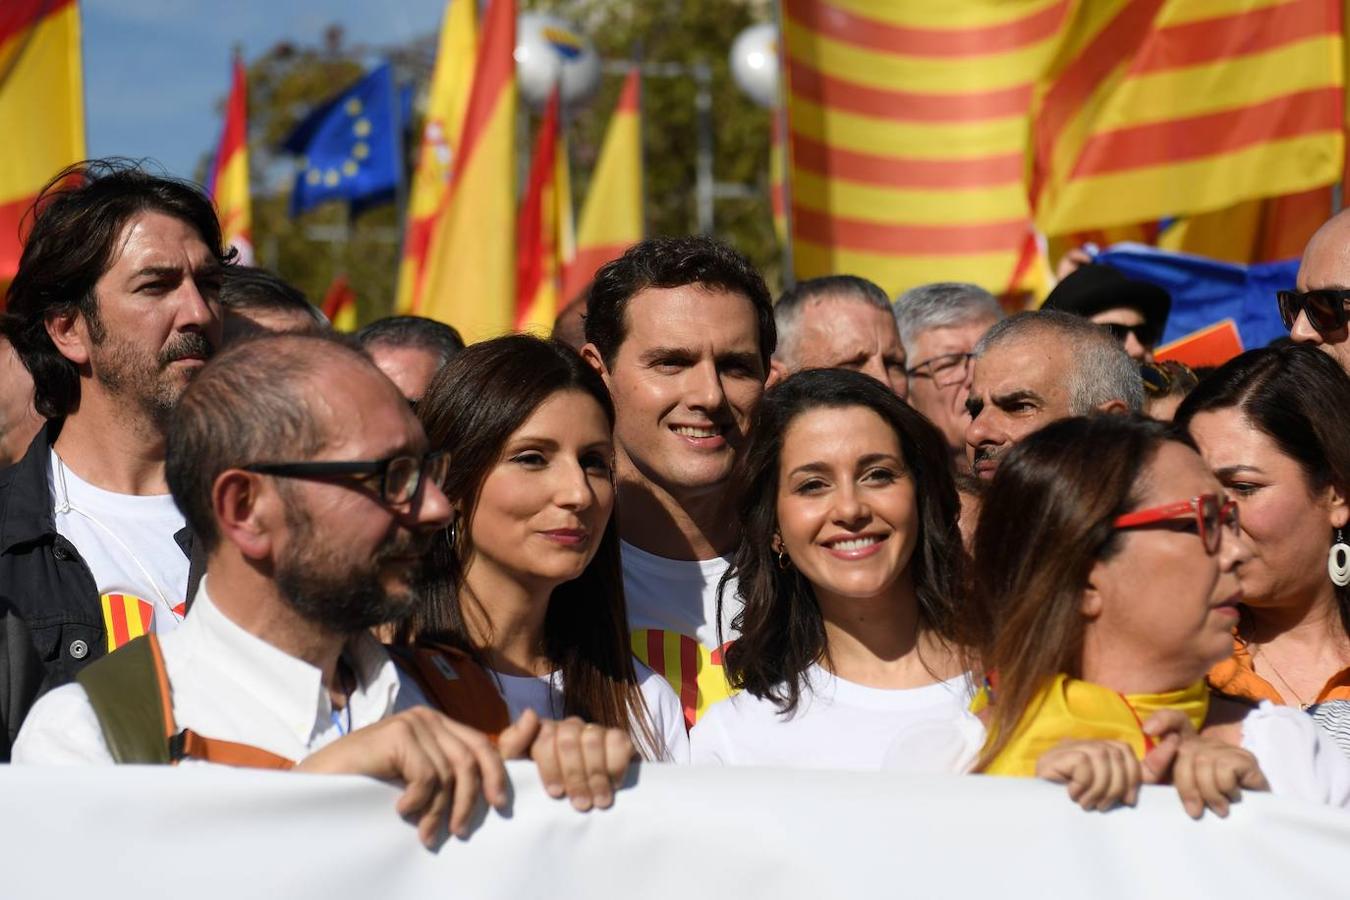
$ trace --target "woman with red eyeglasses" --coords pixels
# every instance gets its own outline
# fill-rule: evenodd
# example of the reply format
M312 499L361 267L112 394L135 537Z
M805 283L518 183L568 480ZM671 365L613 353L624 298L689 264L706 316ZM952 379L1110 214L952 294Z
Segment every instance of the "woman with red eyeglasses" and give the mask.
M1335 805L1350 805L1350 764L1306 715L1269 703L1255 704L1216 693L1205 683L1206 672L1230 654L1242 596L1236 571L1251 555L1239 534L1237 509L1187 438L1174 435L1160 423L1121 415L1061 420L1026 438L1009 454L988 492L975 537L972 616L983 624L981 659L991 676L977 707L987 735L975 769L992 775L1037 776L1068 785L1070 796L1086 809L1102 809L1134 800L1140 783L1174 784L1192 817L1209 808L1222 816L1243 789L1263 790Z
M1326 704L1350 701L1350 548L1344 541L1350 514L1347 493L1350 483L1350 379L1330 356L1309 346L1256 349L1233 359L1209 376L1178 409L1176 423L1189 431L1211 469L1241 508L1243 531L1253 554L1236 571L1245 595L1232 654L1210 673L1210 684L1226 693L1310 710L1316 715L1334 711ZM1341 744L1350 753L1350 739Z

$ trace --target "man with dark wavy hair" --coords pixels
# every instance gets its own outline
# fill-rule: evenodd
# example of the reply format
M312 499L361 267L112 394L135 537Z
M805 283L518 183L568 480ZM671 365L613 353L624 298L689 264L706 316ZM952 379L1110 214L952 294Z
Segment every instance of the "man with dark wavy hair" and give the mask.
M75 165L54 178L36 202L19 267L7 293L7 310L0 327L35 380L35 410L49 420L16 464L0 472L0 596L27 621L53 684L68 680L85 665L144 631L167 632L181 620L191 591L191 539L165 482L165 425L181 392L219 345L222 319L218 294L227 258L212 203L196 185L154 175L121 160L96 160Z
M735 582L725 585L720 630L717 594L739 536L732 505L731 474L754 408L762 394L777 340L772 303L765 282L745 257L733 249L706 236L644 240L598 271L587 298L583 355L599 371L615 401L619 521L625 592L637 656L668 679L683 701L688 725L708 704L727 694L718 639L733 639L729 624L740 605Z

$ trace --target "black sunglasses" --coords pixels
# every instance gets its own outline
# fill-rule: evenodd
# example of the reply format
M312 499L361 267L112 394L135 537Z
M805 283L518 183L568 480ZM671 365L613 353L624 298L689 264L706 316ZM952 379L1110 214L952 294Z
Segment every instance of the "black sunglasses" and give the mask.
M1129 334L1133 333L1136 339L1142 346L1151 348L1156 345L1160 336L1156 327L1148 322L1135 325L1128 325L1113 323L1101 323L1103 327L1109 331L1116 340L1123 344L1125 343Z
M423 483L431 483L442 489L449 472L450 456L441 450L421 457L403 455L372 461L322 461L257 463L241 467L246 471L282 477L313 479L352 477L361 480L378 477L380 497L389 505L401 505L411 502L418 494Z
M1318 289L1305 292L1293 290L1281 290L1276 293L1280 315L1286 329L1292 330L1300 312L1305 313L1310 324L1320 335L1346 329L1348 318L1347 306L1350 302L1350 289Z

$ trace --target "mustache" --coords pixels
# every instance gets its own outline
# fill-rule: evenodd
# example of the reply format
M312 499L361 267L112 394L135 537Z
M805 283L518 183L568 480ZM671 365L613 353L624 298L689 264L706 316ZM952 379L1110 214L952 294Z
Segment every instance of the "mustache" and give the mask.
M404 538L390 541L376 553L374 562L378 565L393 559L398 559L412 557L425 558L431 547L433 535L429 534L414 534Z
M997 460L1001 455L1000 451L995 447L988 445L983 445L976 448L973 460L975 464L986 461Z
M215 347L204 335L196 332L185 332L175 336L159 355L159 362L161 366L166 366L175 361L187 358L199 358L208 359L215 353Z

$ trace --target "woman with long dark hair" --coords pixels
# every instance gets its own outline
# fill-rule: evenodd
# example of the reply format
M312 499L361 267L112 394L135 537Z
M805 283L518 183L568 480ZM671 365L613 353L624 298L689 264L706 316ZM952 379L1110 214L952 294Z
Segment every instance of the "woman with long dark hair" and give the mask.
M527 707L545 717L578 716L597 725L627 729L647 759L683 761L688 755L680 701L662 678L634 661L630 651L613 505L613 405L600 377L567 345L517 334L471 345L440 370L417 407L433 449L449 452L452 462L444 491L457 512L455 522L427 559L424 601L405 630L403 640L445 643L464 651L489 672L514 719Z
M743 492L739 506L742 538L727 578L738 578L745 607L733 622L741 635L724 653L729 680L744 692L712 707L690 733L694 762L869 769L890 767L960 771L968 761L959 742L928 745L914 735L931 725L960 723L971 692L956 630L964 569L956 492L950 475L946 442L932 425L882 384L867 376L845 370L815 370L795 374L767 392L756 411L735 480Z
M987 495L976 534L971 618L984 629L978 650L988 677L988 706L981 712L988 734L975 769L992 774L1038 776L1069 784L1071 796L1088 809L1131 801L1141 781L1175 783L1190 814L1199 816L1206 805L1222 815L1241 788L1260 789L1335 805L1350 804L1350 764L1309 718L1287 708L1232 699L1209 689L1204 679L1211 666L1231 653L1231 635L1243 597L1237 573L1251 556L1239 534L1237 509L1187 438L1172 433L1161 423L1121 415L1059 420L1023 440L1002 463Z
M1182 403L1175 421L1193 436L1205 460L1240 508L1244 534L1254 553L1237 571L1244 595L1233 653L1210 673L1209 682L1224 693L1308 709L1324 702L1350 700L1350 548L1343 539L1350 512L1347 502L1350 474L1350 379L1333 359L1315 348L1297 345L1248 351L1219 368Z

